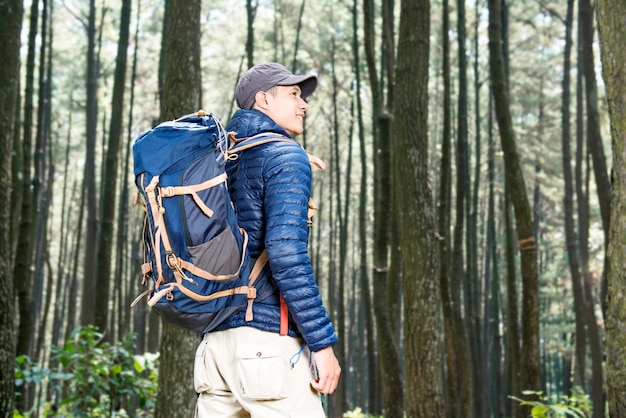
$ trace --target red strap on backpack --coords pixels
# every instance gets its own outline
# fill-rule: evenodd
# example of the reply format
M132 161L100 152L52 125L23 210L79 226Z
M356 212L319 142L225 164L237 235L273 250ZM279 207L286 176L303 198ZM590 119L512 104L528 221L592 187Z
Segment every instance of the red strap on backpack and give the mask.
M288 308L286 303L283 297L282 293L279 293L280 299L280 335L288 335Z

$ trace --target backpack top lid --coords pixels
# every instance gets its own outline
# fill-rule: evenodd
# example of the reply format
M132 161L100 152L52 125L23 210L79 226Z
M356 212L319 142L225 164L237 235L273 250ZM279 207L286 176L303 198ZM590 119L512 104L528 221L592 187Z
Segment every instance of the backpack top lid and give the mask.
M152 176L159 175L182 159L199 152L219 145L219 141L223 139L225 135L223 128L216 116L212 114L204 115L194 114L177 120L164 122L137 138L133 146L134 170L135 176L144 172L148 173Z

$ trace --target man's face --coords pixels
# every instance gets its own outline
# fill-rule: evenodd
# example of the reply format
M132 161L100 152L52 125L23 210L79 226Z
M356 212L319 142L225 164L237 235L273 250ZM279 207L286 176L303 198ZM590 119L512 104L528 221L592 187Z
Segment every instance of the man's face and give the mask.
M299 86L295 85L293 86L276 86L270 91L264 92L264 102L260 108L291 136L295 136L303 132L303 120L308 109L308 105L301 97L301 90Z

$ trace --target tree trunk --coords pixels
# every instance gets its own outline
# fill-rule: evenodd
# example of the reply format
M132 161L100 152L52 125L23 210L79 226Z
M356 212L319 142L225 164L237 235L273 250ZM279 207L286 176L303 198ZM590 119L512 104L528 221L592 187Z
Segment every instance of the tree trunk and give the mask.
M22 119L20 118L22 106L22 99L19 93L21 89L21 81L18 87L18 94L15 103L15 115L12 135L13 139L11 162L11 169L12 189L10 195L10 199L11 227L10 231L11 253L11 259L14 266L15 262L19 231L22 215L21 211L22 203L22 195L25 181L22 175L24 162L22 143Z
M48 45L46 49L47 59L45 82L44 108L39 111L43 114L43 139L42 178L45 182L40 198L38 219L37 223L41 225L41 239L37 241L38 251L36 269L37 282L36 290L41 289L41 295L37 293L37 299L46 299L36 303L35 313L37 317L35 323L38 329L35 335L35 358L45 358L41 351L46 335L46 330L50 328L48 324L48 314L51 301L54 279L51 260L49 252L49 229L50 210L53 206L49 203L54 201L54 193L55 165L53 157L53 145L51 137L52 103L53 54L53 15L54 5L52 1L49 6L49 13L44 9L42 19L49 18L49 24Z
M394 336L387 299L387 281L390 280L388 252L389 242L391 212L389 203L391 189L393 184L390 178L389 153L390 136L389 132L390 118L380 117L379 122L380 131L378 152L380 158L375 165L379 172L376 177L377 187L375 215L376 223L374 234L374 261L375 269L373 275L374 308L376 319L376 332L383 383L382 391L384 403L384 416L391 418L403 416L404 400L404 392L398 389L402 387L402 371L400 353Z
M24 322L20 324L20 333L29 334L28 356L41 362L40 351L43 335L41 331L42 313L45 317L45 312L42 307L46 283L47 241L47 221L49 192L46 180L50 131L49 119L50 103L50 93L48 80L51 74L51 70L48 51L52 45L48 45L49 26L48 11L48 2L44 0L41 23L41 30L42 36L40 48L39 82L37 120L37 131L34 152L34 163L33 192L30 197L33 210L31 214L32 224L35 228L31 237L34 246L29 248L33 253L24 255L28 258L34 257L28 289L27 304ZM29 410L35 400L36 386L32 383L24 385L22 392L24 399L20 399L20 403L25 402Z
M359 53L357 8L358 0L354 0L352 8L353 28L353 62L355 78L355 86L356 92L355 96L357 111L357 125L359 142L360 162L360 173L358 219L359 263L358 267L360 282L360 295L365 325L365 348L367 378L368 385L363 387L368 387L369 391L365 394L364 411L380 416L381 410L378 393L380 386L377 362L373 315L368 268L367 198L368 194L368 174L367 163L368 159L366 150L365 133L361 95L361 75Z
M23 2L13 0L0 2L0 39L4 40L0 44L0 168L0 201L4 202L0 210L0 306L0 320L4 324L12 324L15 319L15 312L13 282L12 244L10 240L11 224L10 202L11 180L11 159L14 128L14 121L17 116L15 103L18 99L20 82L20 40L23 11ZM14 395L15 343L14 326L0 326L0 417L13 416L15 401Z
M398 222L399 244L402 248L402 280L404 303L404 352L406 404L406 417L443 417L444 413L439 344L440 320L439 261L437 236L433 210L433 202L429 184L428 159L428 60L423 58L429 56L430 0L402 0L401 7L395 82L395 89L408 93L395 97L393 130L394 196L398 210Z
M254 67L254 21L258 4L256 1L254 5L252 0L246 0L247 27L247 35L245 48L246 52L248 68Z
M18 355L29 354L32 325L30 295L32 279L32 252L33 232L31 177L33 130L33 115L35 115L33 101L34 92L35 50L37 42L39 7L39 2L35 0L31 2L30 17L30 23L28 41L28 50L26 62L26 82L24 94L24 113L22 151L22 173L21 206L20 210L22 215L20 221L15 254L21 255L15 258L15 268L13 273L14 285L17 296L20 323L18 327L16 351ZM18 407L23 411L26 405L21 403L26 397L18 398Z
M575 159L576 163L574 172L577 209L578 243L578 252L580 256L581 284L581 289L583 281L582 275L588 270L589 258L589 197L587 192L588 186L588 153L584 138L584 104L583 69L581 47L581 28L578 24L578 32L579 48L577 56L576 93L576 150ZM577 371L574 375L574 386L586 387L585 375L586 355L586 328L583 336L576 336L578 344L582 344L578 353L581 370ZM584 319L584 300L581 298L581 312ZM578 341L579 337L582 341Z
M41 294L37 294L37 299L41 299L37 302L38 308L38 317L36 322L37 326L35 337L34 358L42 359L47 357L46 353L42 353L42 349L46 336L46 330L50 328L48 317L54 285L54 276L48 249L49 245L48 222L50 218L50 208L53 206L48 203L53 200L53 188L55 172L55 165L51 161L48 170L46 185L45 197L42 201L42 236L41 275ZM52 161L52 154L49 149L48 154L48 160Z
M31 236L33 244L29 248L32 252L24 256L29 259L34 256L30 280L28 284L27 311L24 323L20 325L20 333L30 334L29 341L28 354L33 359L41 359L40 351L43 336L39 331L41 318L43 311L43 297L46 285L46 265L48 261L47 246L47 226L48 200L50 191L46 179L49 164L50 120L51 93L49 80L51 76L50 50L52 46L51 34L52 30L51 19L49 15L50 3L45 0L42 3L41 30L41 40L39 52L39 79L36 140L35 138L33 165L34 170L31 199L31 216L34 229ZM27 384L24 389L24 395L28 408L33 404L36 388L34 384Z
M481 324L482 326L483 341L488 340L487 329L486 315L481 318L481 312L480 299L488 299L490 292L486 282L488 275L486 270L483 275L479 274L479 252L478 233L480 229L478 219L481 170L481 107L480 103L481 97L480 91L482 83L479 71L479 39L480 5L477 1L475 8L474 31L473 37L474 51L473 69L474 73L474 126L475 130L474 171L473 185L468 197L468 231L469 235L467 247L468 269L470 283L475 283L471 288L473 297L469 302L473 312L472 321L476 324L471 328L475 338L481 335ZM488 377L489 349L486 353L479 346L473 345L475 354L481 363L479 376L475 376L475 380L480 386L473 387L490 387L484 383ZM497 393L483 392L481 397L477 396L475 390L474 395L479 402L475 402L475 416L487 416L488 397L497 396ZM499 306L493 301L495 306L492 315L497 317ZM495 237L493 243L494 259L496 250ZM497 280L496 272L491 280ZM486 252L490 251L489 247L485 247ZM497 332L492 337L498 338ZM492 344L493 350L498 347ZM489 269L488 262L485 267ZM474 370L479 369L475 365Z
M572 176L570 142L570 70L571 66L570 55L572 46L573 0L568 0L568 6L565 25L564 75L562 85L562 122L561 127L563 172L564 182L564 218L566 245L572 284L572 291L574 299L574 308L576 329L575 334L575 366L574 370L577 375L577 382L584 382L584 374L586 335L584 313L582 283L578 247L578 237L575 229L574 216L575 211L574 204L574 188Z
M374 7L374 0L366 0L363 5L364 25L364 48L372 95L372 108L374 120L374 206L373 245L373 304L376 321L376 335L379 355L384 415L390 418L402 417L404 408L402 377L400 354L394 342L386 300L386 285L389 269L389 260L390 196L391 184L389 176L389 137L383 134L389 130L385 127L391 122L388 114L383 114L383 97L379 88L374 37L375 30Z
M606 163L600 130L596 78L593 60L593 40L594 36L593 23L593 8L589 0L581 0L579 7L579 22L581 34L581 59L584 75L587 118L587 145L592 158L602 222L606 244L608 237L610 210L611 188L607 172ZM590 349L592 370L591 379L591 398L594 406L593 411L593 418L605 417L605 403L603 391L602 360L602 346L599 328L595 316L595 305L591 281L591 272L587 269L583 272L585 295L585 312ZM601 306L604 311L604 301L601 301ZM601 283L601 288L605 285Z
M485 416L506 416L506 403L502 399L502 394L506 392L507 383L502 373L502 348L501 336L498 324L502 322L500 315L500 276L498 272L498 257L496 233L495 190L495 141L493 135L492 111L489 111L489 137L487 162L488 166L487 174L488 180L487 227L485 263L485 283L492 281L492 288L490 292L485 288L485 312L484 323L486 347L490 347L485 356L486 362L491 367L485 367L485 387L494 388L494 393L487 394L488 403ZM491 108L492 100L490 95L489 108ZM489 303L493 305L488 309Z
M622 328L626 320L626 302L622 296L626 290L626 129L626 74L624 70L626 63L626 33L623 29L626 18L626 3L620 0L597 0L597 16L604 80L606 87L611 127L613 163L613 183L608 258L608 281L607 328L607 377L609 413L612 418L626 418L626 335Z
M610 213L610 207L611 187L607 172L606 162L600 129L600 121L598 109L598 96L594 62L593 45L594 34L593 19L594 10L590 0L581 0L579 6L579 22L581 33L581 55L585 86L587 119L587 141L592 158L600 208L603 228L606 236L608 232Z
M458 416L459 400L457 389L457 359L454 348L453 308L450 285L451 277L450 265L451 253L450 227L451 209L451 95L450 62L449 17L449 0L443 0L442 17L442 55L443 97L443 125L440 168L440 181L437 219L440 238L439 250L441 267L439 275L440 279L440 289L442 306L445 356L444 357L446 374L444 379L446 400L444 404L446 409L446 417L451 418Z
M521 359L521 390L541 390L541 380L539 362L539 323L538 278L535 239L533 235L532 213L527 195L526 186L517 151L509 105L509 99L502 45L500 6L499 0L489 0L489 55L491 79L493 86L494 101L504 156L505 170L505 181L510 188L511 198L514 210L521 262L522 280L522 351L524 355Z
M389 220L389 270L387 274L384 294L386 301L391 336L394 340L397 350L402 351L401 332L402 315L401 308L402 288L401 283L401 257L402 249L398 242L397 219L393 214L397 212L394 201L393 188L389 187ZM394 0L383 0L381 4L382 24L381 64L383 69L381 79L381 89L386 92L386 102L384 106L389 110L393 109L395 60L394 33ZM391 120L380 121L380 139L388 148L391 140ZM386 170L392 178L390 171L391 160L386 160L383 165L387 166ZM380 158L390 159L389 149L386 154Z
M168 120L199 109L201 104L200 29L201 0L186 1L167 0L169 13L164 17L167 30L164 56L163 99L161 106L161 120ZM160 347L159 394L156 405L155 418L188 418L194 414L196 394L193 388L193 372L195 349L199 341L196 335L189 331L164 323Z
M68 300L73 301L77 301L79 292L78 269L80 257L80 252L83 235L83 227L85 200L86 190L85 192L84 178L81 180L76 180L76 185L80 184L80 192L78 218L76 222L75 235L75 245L73 246L71 258L72 268L70 276L69 295ZM78 322L77 313L77 303L68 303L67 324L65 331L64 340L68 339Z
M128 48L131 10L131 0L123 0L121 8L121 18L111 107L112 111L110 122L108 144L106 152L104 176L102 178L102 205L100 231L98 235L97 256L97 268L96 285L99 294L96 299L95 312L95 326L103 332L107 329L109 319L108 314L109 310L112 264L113 237L115 216L117 189L118 164L123 121L124 97L126 86L127 52Z
M510 187L505 180L503 197L501 206L504 214L506 271L507 293L507 301L506 305L508 310L506 342L508 373L506 382L508 387L506 393L515 394L521 391L520 373L521 369L521 341L519 297L519 288L517 276L515 244L515 234L511 211ZM504 66L504 76L508 90L510 69L509 65L508 18L508 9L507 0L500 0L501 9L500 14L501 21L500 34L502 38L502 47ZM516 418L521 418L523 414L516 401L510 399L505 408L506 414ZM492 136L494 131L493 127L494 105L495 100L493 89L493 83L490 83L490 98L489 131Z
M592 277L591 272L586 272L583 276L584 278L583 287L585 314L587 329L587 336L589 341L591 364L591 397L593 404L593 418L604 418L605 414L603 382L603 367L602 362L603 352L599 326L598 325L595 312L595 305L592 288Z
M30 355L30 347L33 325L33 316L31 303L32 273L32 244L33 240L32 229L33 220L32 215L31 177L33 130L33 109L35 60L38 28L39 4L36 0L31 3L30 18L30 25L28 41L28 51L26 63L26 79L23 129L24 135L21 142L19 137L14 137L15 145L15 157L21 156L19 163L19 173L13 176L13 192L11 198L11 205L17 213L12 216L12 221L17 222L14 233L11 237L11 243L15 245L15 251L12 252L14 269L13 274L13 287L15 291L19 322L17 329L16 355ZM23 411L28 409L28 399L29 385L24 385L21 389L23 396L18 397L16 401L18 410ZM20 111L18 107L15 120L19 120L18 116Z
M505 243L507 298L508 315L507 322L507 360L509 377L508 381L510 389L508 393L515 394L521 392L520 372L521 352L521 341L519 319L519 299L518 284L516 271L515 243L513 222L511 214L511 206L509 188L505 183L504 188L504 196L502 208L504 212L505 234L506 245ZM507 411L511 416L519 418L522 416L521 412L518 408L517 402L510 400Z
M333 168L335 173L331 177L335 183L334 187L336 203L336 221L330 227L334 229L337 239L333 242L338 243L338 266L335 270L336 276L334 281L337 285L336 317L333 319L339 341L336 348L335 353L340 364L344 364L349 344L345 328L346 320L346 293L345 289L347 253L348 246L347 225L349 203L351 152L348 156L347 167L344 180L342 173L343 164L340 160L339 137L339 120L337 98L339 93L338 88L335 63L336 45L334 37L331 41L331 63L330 61L332 80L332 135L330 135L334 161ZM348 410L346 386L348 379L340 379L335 395L329 400L335 412ZM342 190L341 183L343 179L346 189ZM353 138L349 136L350 144ZM351 151L351 144L347 147Z
M59 251L56 274L57 280L54 315L52 330L51 344L58 347L62 345L62 340L61 327L64 320L65 308L66 304L65 299L68 287L67 256L69 252L69 235L70 226L68 213L69 209L68 201L73 201L72 196L69 195L68 188L70 160L72 117L71 111L68 117L68 131L66 139L65 152L65 158L63 166L63 178L60 222L61 226L59 236Z
M298 22L296 30L296 37L294 47L292 63L291 68L292 73L296 74L297 62L297 53L298 55L300 37L302 30L302 25L303 15L305 8L305 0L302 0L302 4L300 8Z
M87 38L88 46L87 50L86 87L87 96L86 101L86 150L84 174L85 199L87 220L86 225L85 250L83 268L81 318L81 325L93 324L95 317L95 306L96 296L95 292L96 274L95 264L97 255L98 219L98 210L96 180L96 141L98 114L97 92L98 88L98 71L96 47L96 26L95 22L96 10L95 0L89 0L89 10L87 30Z
M140 2L137 3L136 24L134 36L134 49L130 81L128 116L126 138L126 145L124 153L124 166L122 170L121 197L118 207L118 227L116 241L116 264L115 279L120 278L118 290L119 294L118 299L120 313L119 317L120 337L126 335L131 326L131 316L127 309L135 295L133 291L138 283L137 276L132 275L133 267L139 264L135 259L135 252L128 250L134 246L129 240L129 224L129 215L130 193L130 164L132 156L132 134L135 87L137 71L137 63L139 47L139 30L141 22L141 11ZM132 236L142 236L138 224L133 224L137 234ZM122 296L123 288L127 288L126 299ZM142 315L144 311L137 309L136 315ZM122 280L122 277L129 277L131 280Z
M473 308L467 303L469 290L467 271L465 267L466 255L464 248L464 230L467 212L469 160L467 138L468 133L467 120L467 68L465 52L465 9L463 0L457 0L458 23L457 27L459 48L459 84L457 120L456 161L456 184L455 217L453 233L450 285L452 306L453 340L456 359L456 372L455 380L457 385L458 403L457 416L471 417L473 409L473 388L478 386L474 380L472 365L478 366L477 362L473 355L468 339L468 324L473 320L472 316ZM462 318L464 309L466 317Z

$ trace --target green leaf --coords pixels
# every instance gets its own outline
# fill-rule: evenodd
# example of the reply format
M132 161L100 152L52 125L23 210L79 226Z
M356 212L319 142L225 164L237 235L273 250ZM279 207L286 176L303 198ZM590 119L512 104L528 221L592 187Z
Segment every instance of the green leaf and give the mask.
M531 413L532 417L541 418L547 417L546 416L546 412L549 411L549 408L543 405L538 405L534 406L531 411Z

